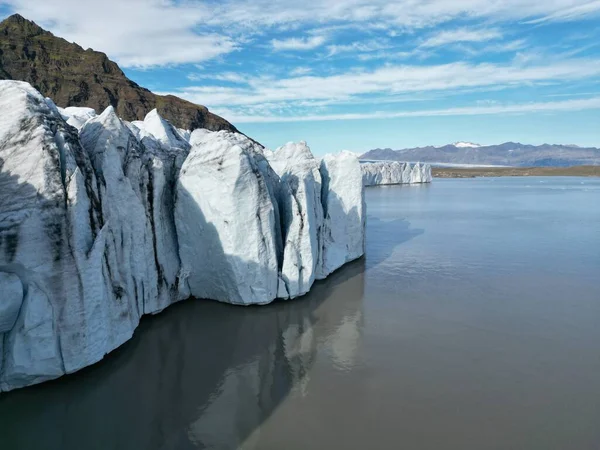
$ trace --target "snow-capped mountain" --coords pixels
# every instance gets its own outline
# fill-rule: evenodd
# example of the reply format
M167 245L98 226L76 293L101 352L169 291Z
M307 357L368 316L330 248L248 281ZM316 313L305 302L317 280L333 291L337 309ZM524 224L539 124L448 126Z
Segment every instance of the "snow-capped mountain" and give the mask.
M480 145L475 143L459 141L459 142L454 143L453 145L458 148L477 148L482 146Z
M371 150L360 157L361 160L419 161L435 164L435 163L479 165L491 165L533 167L589 165L600 165L600 149L580 147L573 145L542 144L537 146L511 142L495 145L480 145L468 142L457 142L455 143L439 147L431 146L395 150L388 148Z

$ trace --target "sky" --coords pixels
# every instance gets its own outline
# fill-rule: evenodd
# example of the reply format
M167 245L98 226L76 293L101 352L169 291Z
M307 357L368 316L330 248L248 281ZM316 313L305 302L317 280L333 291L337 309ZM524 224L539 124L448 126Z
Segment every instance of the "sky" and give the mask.
M380 147L403 148L466 141L489 145L513 140L531 144L554 143L600 146L600 0L312 0L308 3L289 0L100 0L0 0L0 19L16 11L63 38L103 52L118 63L132 80L158 93L169 93L206 106L270 149L291 141L306 140L316 154L346 149L358 152Z

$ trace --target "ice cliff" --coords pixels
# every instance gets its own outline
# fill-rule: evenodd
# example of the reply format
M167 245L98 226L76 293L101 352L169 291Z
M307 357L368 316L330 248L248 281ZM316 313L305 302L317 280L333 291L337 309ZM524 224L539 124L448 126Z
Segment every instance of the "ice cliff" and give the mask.
M364 253L366 216L361 168L355 155L345 152L316 160L305 143L289 143L272 153L241 133L178 130L152 110L142 122L122 122L111 106L99 115L87 108L58 108L25 82L0 81L0 390L4 391L30 385L71 373L96 362L132 337L142 315L157 313L173 303L192 296L243 305L268 303L277 298L289 299L306 294L314 282Z
M322 279L346 263L362 256L365 250L364 232L366 219L364 194L361 171L355 155L349 152L342 152L336 155L327 155L321 160L315 159L304 141L297 144L289 143L266 155L282 181L279 187L279 202L282 207L281 218L284 246L283 262L279 286L279 297L294 297L307 293L315 279Z
M403 184L409 184L428 183L432 182L431 165L418 163L411 165L411 163L405 163L394 161L378 161L376 162L364 162L360 165L362 170L363 182L365 186Z

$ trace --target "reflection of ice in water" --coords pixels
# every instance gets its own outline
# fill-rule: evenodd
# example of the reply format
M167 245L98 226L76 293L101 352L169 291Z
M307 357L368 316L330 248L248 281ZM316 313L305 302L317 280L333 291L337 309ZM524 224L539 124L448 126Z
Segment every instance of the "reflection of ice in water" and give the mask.
M307 396L309 379L309 371L315 355L315 346L314 331L309 319L305 317L301 324L293 324L287 327L282 334L284 345L285 356L290 367L290 372L292 376L294 389L299 391L303 396Z
M247 318L236 326L236 350L246 362L230 367L223 375L219 384L203 407L199 408L194 421L186 428L190 444L198 448L256 450L260 449L261 431L275 412L289 396L300 398L307 397L310 391L311 373L320 355L327 360L322 362L347 371L356 364L361 335L364 280L363 274L364 262L354 266L355 276L342 278L343 282L327 286L318 295L326 297L325 301L315 301L309 297L304 299L305 303L290 303L255 313L250 309ZM264 345L254 345L255 340L262 336Z
M249 363L230 369L226 372L220 385L207 404L200 412L199 418L188 427L188 436L191 443L201 448L254 450L260 434L260 425L277 401L270 394L276 395L277 386L285 377L283 384L305 396L308 392L309 374L315 355L315 346L314 331L308 316L299 324L290 324L281 334L281 341L272 345L264 355ZM278 348L283 351L283 356L278 353ZM248 437L245 432L250 432Z
M188 430L188 435L190 442L201 448L222 449L249 448L253 447L240 447L242 442L238 441L245 436L242 430L249 429L259 430L261 414L260 389L260 374L259 359L247 364L228 370L224 376L221 384L218 389L213 395L197 420L191 424Z
M362 319L362 313L358 311L353 315L345 317L342 323L328 341L333 362L338 369L345 370L351 370L356 364L361 337L360 330Z
M294 392L304 397L309 393L310 371L317 354L317 341L310 317L305 317L300 322L288 325L281 333L281 342L272 344L265 354L251 362L229 369L207 404L200 412L198 419L188 427L188 436L191 443L201 448L255 450L260 436L260 428L268 410L275 406L276 388L282 377L287 378L284 382ZM348 370L355 365L360 339L361 312L357 311L353 314L346 316L323 343L323 348L330 356L335 366L343 370Z

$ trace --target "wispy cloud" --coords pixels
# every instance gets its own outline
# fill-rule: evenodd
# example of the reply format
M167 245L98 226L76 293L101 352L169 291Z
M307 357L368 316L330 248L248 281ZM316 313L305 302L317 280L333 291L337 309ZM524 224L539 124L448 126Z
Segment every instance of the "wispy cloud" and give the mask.
M210 107L244 105L303 100L325 100L342 103L356 96L373 96L373 101L377 102L377 96L382 97L393 95L439 91L454 91L462 89L473 89L490 90L507 87L528 86L538 84L559 83L600 77L600 60L580 58L522 65L518 63L498 64L483 63L479 64L465 63L456 63L437 65L388 65L372 70L356 70L336 75L326 76L303 76L278 79L248 78L248 86L236 87L194 86L175 91L179 95Z
M596 97L596 96L600 97L600 92L595 91L597 92L580 92L560 93L546 94L545 97Z
M290 73L290 75L295 76L303 76L308 74L312 72L312 69L309 67L295 67Z
M600 0L508 0L500 1L478 0L432 0L425 2L410 0L320 0L300 3L292 0L203 0L187 1L157 0L108 0L98 1L62 0L4 0L10 9L41 23L55 33L84 46L104 51L122 65L128 67L146 67L201 62L215 59L244 48L256 36L265 36L271 31L309 30L315 28L338 30L350 27L361 30L379 31L390 36L461 20L484 21L494 27L507 21L519 21L532 23L592 19L597 18L600 13ZM477 42L494 39L498 31L492 30L458 30L439 33L428 38L424 44L430 48L452 42ZM325 34L301 38L282 38L272 40L273 49L290 51L309 50L325 45ZM332 42L332 45L344 46L348 44ZM343 51L340 46L333 51Z
M600 0L588 2L575 2L581 4L577 4L561 9L537 19L526 22L532 24L555 21L569 21L584 18L591 18L598 15L600 12Z
M323 45L326 41L325 36L311 36L313 37L299 38L292 38L281 40L273 39L271 42L273 49L277 51L302 51L314 49Z
M236 115L235 111L227 110L218 111L226 116L235 123L266 123L289 122L324 121L386 119L414 117L455 116L486 115L537 113L548 113L565 111L600 110L600 97L587 99L546 102L537 102L513 104L502 104L480 105L464 107L440 109L393 112L381 112L361 113L284 116Z
M441 31L435 34L426 39L421 45L423 47L436 47L454 43L475 42L484 42L502 38L502 33L497 29L473 29L462 28L458 29Z
M391 45L387 42L381 39L374 39L366 41L357 41L346 44L336 44L327 46L328 56L333 56L342 53L350 53L355 56L358 54L375 52L391 48Z
M340 25L350 22L368 24L377 24L380 28L399 27L416 29L431 26L462 18L484 18L498 21L505 20L533 20L537 19L554 20L568 20L575 16L581 17L585 14L596 13L598 0L556 0L543 2L538 0L505 0L501 1L477 0L432 0L425 2L417 2L413 0L399 0L392 2L388 0L319 0L301 3L291 0L224 0L217 9L218 13L212 17L210 23L235 24L248 28L280 26L284 24L295 25L302 23L325 24L329 22ZM209 3L202 5L208 7Z
M247 82L250 78L250 76L241 73L235 72L213 73L204 72L202 73L191 73L186 76L191 81L196 81L211 80L242 84Z
M516 40L503 42L493 42L475 46L465 43L455 44L452 49L463 53L472 56L495 54L504 53L512 53L524 50L527 46L527 41L523 39Z

